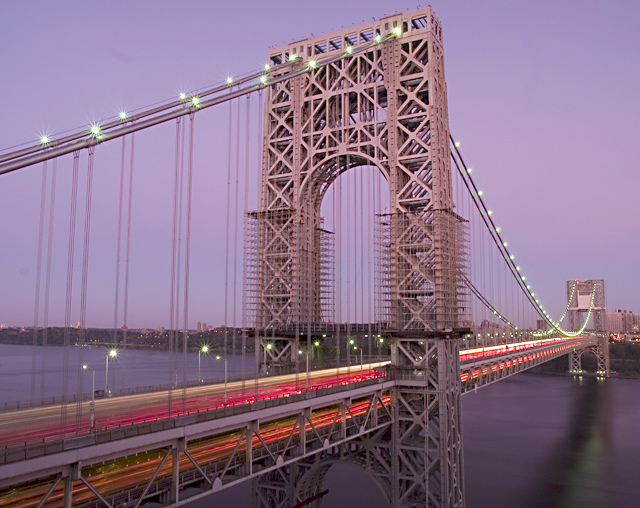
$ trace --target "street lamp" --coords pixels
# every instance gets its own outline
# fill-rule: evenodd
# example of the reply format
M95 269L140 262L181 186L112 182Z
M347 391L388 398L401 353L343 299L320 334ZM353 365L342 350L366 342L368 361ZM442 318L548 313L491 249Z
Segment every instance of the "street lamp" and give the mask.
M95 370L87 365L86 364L82 366L83 370L91 369L92 373L92 384L90 408L90 431L93 432L95 431Z
M267 372L267 350L271 350L273 346L272 343L267 343L264 349L264 356L263 365L265 373Z
M116 348L109 350L107 355L106 358L106 367L105 372L106 370L105 379L105 394L108 394L108 378L109 360L112 358L116 358L118 354L118 352Z
M360 347L354 345L353 349L355 350L353 351L360 351L360 358L361 374L363 371L363 349Z
M216 355L216 360L223 360L224 362L224 404L226 407L227 403L227 380L228 382L227 373L227 359L222 357L218 355L217 357Z
M309 356L310 352L308 351L299 350L298 353L299 355L304 354L306 355L306 391L309 391L310 387L310 381L309 360Z
M208 354L210 348L206 345L204 345L199 349L198 354L198 380L199 384L202 381L201 376L201 354Z

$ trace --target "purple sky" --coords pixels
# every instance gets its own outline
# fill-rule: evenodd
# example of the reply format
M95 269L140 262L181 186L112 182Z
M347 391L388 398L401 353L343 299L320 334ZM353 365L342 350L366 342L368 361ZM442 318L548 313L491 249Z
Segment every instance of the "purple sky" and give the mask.
M463 153L521 267L547 309L556 317L564 311L566 279L606 279L607 307L640 311L640 200L640 173L635 152L640 132L640 51L640 5L637 1L541 0L537 2L433 0L432 5L443 24L451 130L462 143ZM268 48L394 13L388 0L326 1L311 9L309 2L231 2L154 0L131 2L4 2L0 8L0 149L35 141L41 133L55 134L116 115L121 108L137 109L263 66ZM167 326L172 198L174 123L137 136L129 326ZM228 109L227 105L196 116L196 150L190 327L200 320L217 325L233 313L233 304L224 305L224 274L210 268L224 266ZM0 177L0 323L33 324L41 166ZM99 147L96 153L87 325L111 326L113 319L120 143ZM59 161L50 324L64 323L70 158ZM82 238L77 236L73 322L77 321ZM415 2L395 1L396 11L414 10ZM229 281L226 292L240 298L241 286ZM76 229L82 233L84 216L80 210ZM258 161L255 149L251 151L253 175ZM252 118L257 119L257 101L252 102ZM250 131L254 147L257 130ZM84 208L84 190L78 207Z

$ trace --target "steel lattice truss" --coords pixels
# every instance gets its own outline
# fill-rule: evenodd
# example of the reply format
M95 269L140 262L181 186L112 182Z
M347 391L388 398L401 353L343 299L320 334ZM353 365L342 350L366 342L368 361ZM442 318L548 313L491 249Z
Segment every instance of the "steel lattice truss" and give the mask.
M320 206L328 188L341 173L360 165L376 166L389 183L391 208L390 229L390 308L388 325L392 328L430 330L450 328L457 323L456 237L460 219L452 211L448 117L441 26L429 8L272 49L269 54L273 76L278 76L278 64L288 62L310 71L274 83L266 89L261 208L252 214L259 224L256 239L257 258L255 282L255 327L277 328L296 323L319 323L323 318L321 299L322 275ZM351 56L325 59L320 67L311 63L332 53Z

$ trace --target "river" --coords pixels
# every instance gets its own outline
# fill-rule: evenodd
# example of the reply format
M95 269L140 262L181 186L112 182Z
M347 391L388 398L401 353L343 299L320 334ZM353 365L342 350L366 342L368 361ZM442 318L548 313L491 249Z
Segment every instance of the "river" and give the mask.
M619 379L601 381L591 378L578 379L523 373L462 396L466 500L468 508L610 508L640 506L640 482L636 479L640 467L640 381ZM323 508L387 508L374 483L365 473L350 466L336 464L330 469L323 485L329 491L322 503ZM29 401L33 377L35 395L39 397L42 383L40 374L41 358L37 357L35 377L32 373L31 347L0 345L0 404ZM168 352L129 350L110 365L110 388L116 389L167 383ZM190 508L251 507L250 482L241 487L220 492L209 499L191 504ZM47 371L45 377L44 396L59 395L62 385L63 348L47 348ZM105 375L105 349L84 347L83 360L95 369L97 387L103 386ZM202 378L220 378L223 374L223 364L210 355L201 359ZM197 380L198 354L187 354L188 379ZM242 358L229 358L230 375L240 373ZM78 363L79 348L69 348L67 364L75 367ZM69 376L68 394L74 393L77 376ZM83 391L89 392L91 378L87 376ZM180 377L183 358L179 355L177 362Z

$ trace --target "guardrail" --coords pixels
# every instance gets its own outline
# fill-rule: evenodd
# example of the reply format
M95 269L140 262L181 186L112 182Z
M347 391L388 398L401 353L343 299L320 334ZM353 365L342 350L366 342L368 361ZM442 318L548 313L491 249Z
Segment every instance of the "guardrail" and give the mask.
M59 439L46 440L30 443L24 441L4 443L4 450L0 450L0 464L6 464L75 449L181 427L235 415L253 412L267 408L280 406L294 402L302 401L351 390L355 388L377 385L389 379L384 375L377 378L292 394L262 399L255 402L217 408L201 411L194 411L177 417L133 422L129 425L115 427L88 434Z

